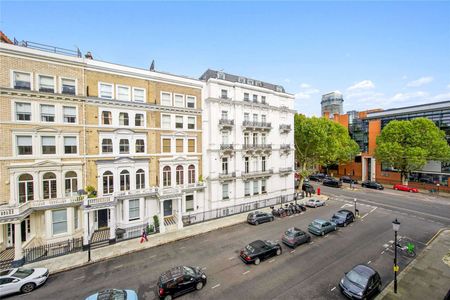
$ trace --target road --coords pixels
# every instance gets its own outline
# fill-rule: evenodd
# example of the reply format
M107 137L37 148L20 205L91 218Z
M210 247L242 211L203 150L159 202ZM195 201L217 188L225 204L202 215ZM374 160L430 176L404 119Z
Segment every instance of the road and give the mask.
M355 265L361 263L369 264L381 274L384 288L393 278L393 232L391 223L396 217L401 223L399 234L403 242L409 241L415 243L418 254L440 228L450 225L450 206L448 200L420 195L389 191L355 191L322 187L322 191L332 196L325 207L312 208L300 215L278 219L273 222L254 226L243 223L216 231L76 269L51 276L46 284L29 295L20 295L9 297L9 299L82 299L95 292L107 288L129 288L137 291L140 299L156 299L155 287L158 276L164 271L176 265L190 265L203 267L208 277L208 283L202 290L185 295L184 299L344 299L339 290L338 283L343 274ZM239 249L251 241L258 239L279 240L284 230L293 226L306 229L308 224L316 218L330 218L333 213L343 207L353 210L352 198L358 198L358 208L362 217L350 226L343 228L324 237L313 237L311 243L298 247L295 251L283 245L283 255L264 261L259 265L245 265L238 257ZM400 255L399 260L400 272L412 259Z

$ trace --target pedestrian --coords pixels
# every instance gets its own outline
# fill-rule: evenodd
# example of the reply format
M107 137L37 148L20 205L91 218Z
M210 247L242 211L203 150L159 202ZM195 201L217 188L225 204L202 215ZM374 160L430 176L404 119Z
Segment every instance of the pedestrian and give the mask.
M353 191L354 187L354 182L352 179L350 182L350 187Z
M147 233L145 228L144 228L142 233L140 243L143 243L144 242L144 238L148 243Z

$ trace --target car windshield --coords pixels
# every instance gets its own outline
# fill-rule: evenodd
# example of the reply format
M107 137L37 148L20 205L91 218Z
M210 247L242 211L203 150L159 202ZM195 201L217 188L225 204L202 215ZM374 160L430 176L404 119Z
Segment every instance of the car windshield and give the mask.
M291 237L295 236L295 232L296 233L294 230L290 229L286 231L285 234L286 236Z
M23 279L27 277L33 273L34 271L34 269L30 269L18 268L16 272L13 274L12 274L13 276L18 278Z
M358 286L362 288L365 288L367 284L368 280L368 279L364 277L360 274L353 270L352 270L346 274L347 279Z
M106 290L104 291L99 293L97 299L100 300L127 300L126 293L124 290Z
M276 245L276 243L272 241L268 240L265 241L266 245L271 246L272 246Z
M322 226L322 224L316 221L314 221L310 224L313 226L317 228L321 228Z
M190 267L188 267L184 266L185 273L192 276L195 276L195 271Z
M332 216L335 218L344 218L347 216L345 214L337 212L338 213L336 213Z
M4 276L8 275L11 271L11 269L8 269L0 271L0 276Z

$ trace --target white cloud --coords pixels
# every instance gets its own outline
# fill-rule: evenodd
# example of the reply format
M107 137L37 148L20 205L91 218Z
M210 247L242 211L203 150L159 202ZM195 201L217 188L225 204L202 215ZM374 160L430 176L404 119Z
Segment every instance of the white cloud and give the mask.
M358 90L364 90L371 89L375 88L375 87L374 83L370 80L365 80L358 82L346 89L349 91Z
M450 82L447 86L447 88L449 88L450 90Z
M305 89L305 88L309 88L312 86L309 84L305 83L301 83L300 86L300 88Z
M431 83L434 79L433 77L429 76L427 77L422 77L418 79L407 83L406 87L418 87Z
M291 81L291 79L287 78L283 80L287 83L290 83Z
M319 94L320 90L316 88L312 87L312 85L305 83L300 83L300 89L295 95L295 108L299 113L304 114L308 116L320 116L320 101L321 99Z
M450 100L450 93L442 93L444 94L439 94L434 96L433 99L438 100Z

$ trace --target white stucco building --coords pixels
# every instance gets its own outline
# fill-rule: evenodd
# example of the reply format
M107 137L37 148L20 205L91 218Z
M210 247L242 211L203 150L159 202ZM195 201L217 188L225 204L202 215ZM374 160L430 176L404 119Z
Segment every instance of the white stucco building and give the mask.
M285 195L292 195L294 191L294 136L293 132L294 112L294 96L285 92L284 87L218 71L208 70L199 78L205 81L205 86L202 92L203 104L203 171L207 188L208 209L222 208Z

